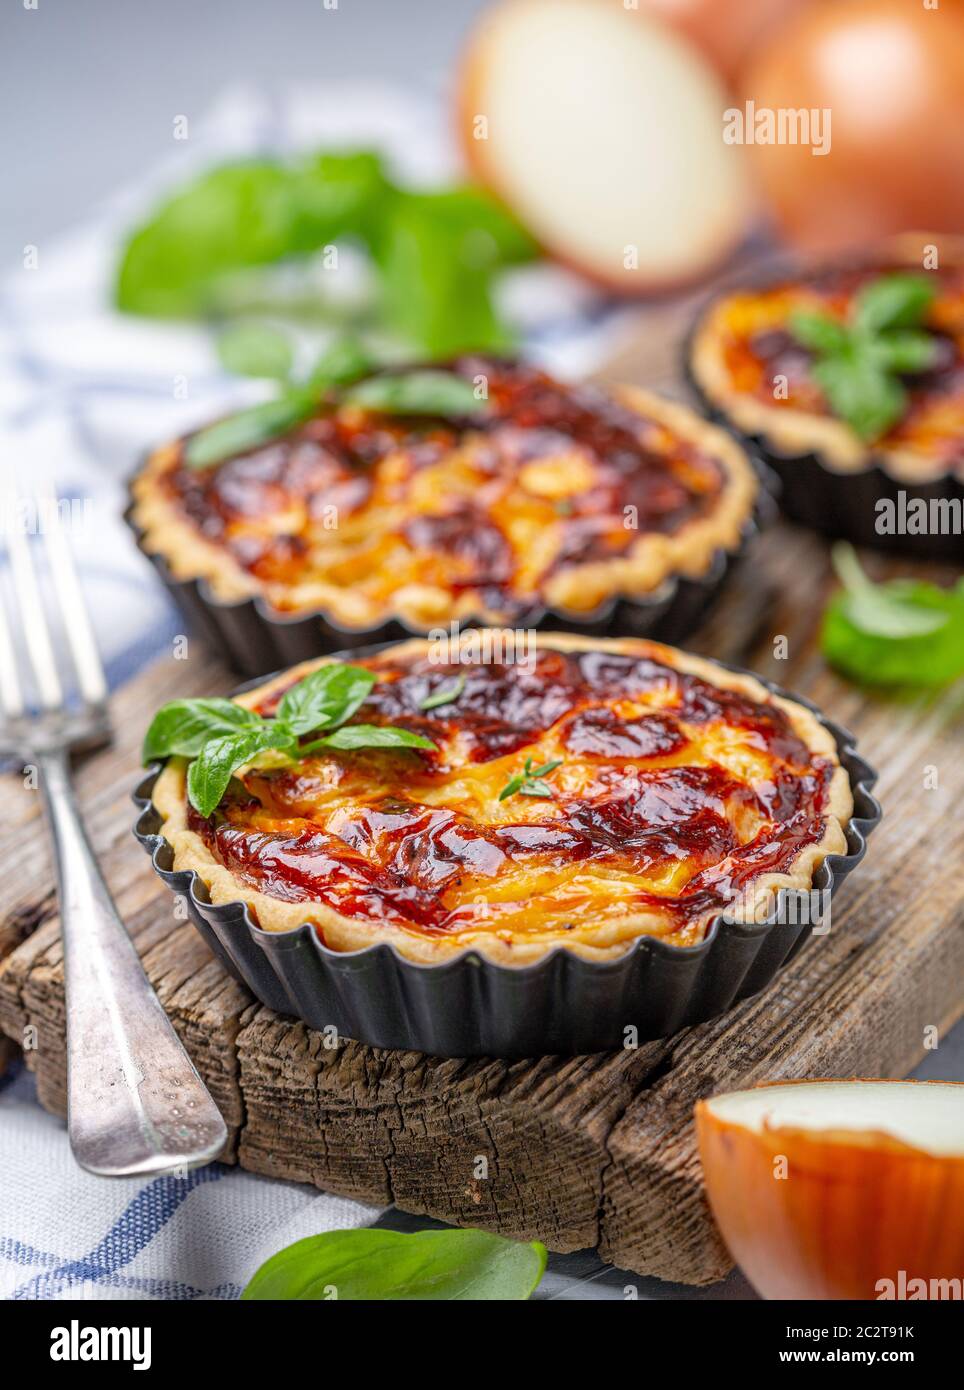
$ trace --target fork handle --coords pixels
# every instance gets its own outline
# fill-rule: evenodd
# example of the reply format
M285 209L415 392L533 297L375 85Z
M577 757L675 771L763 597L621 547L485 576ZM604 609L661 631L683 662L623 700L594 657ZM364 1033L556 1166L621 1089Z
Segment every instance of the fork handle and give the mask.
M68 1132L73 1155L82 1167L101 1176L168 1173L204 1163L216 1158L228 1139L225 1123L149 983L132 942L119 917L84 830L72 786L68 759L64 753L43 753L36 759L55 848L66 980L68 1076Z

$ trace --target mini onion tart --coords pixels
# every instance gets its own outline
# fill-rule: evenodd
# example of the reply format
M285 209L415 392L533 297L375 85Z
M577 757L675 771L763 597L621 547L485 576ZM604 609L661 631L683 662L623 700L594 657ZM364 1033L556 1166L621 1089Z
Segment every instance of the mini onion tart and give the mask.
M832 474L854 474L877 467L901 483L931 483L945 478L964 483L964 238L910 233L886 244L875 256L822 267L800 275L725 292L711 302L690 336L687 367L692 381L713 413L769 451L768 459L785 480L794 470L779 468L780 460L811 453ZM921 326L933 339L933 361L927 369L899 376L905 395L904 413L875 440L866 443L844 419L835 416L814 373L814 356L789 329L789 320L795 312L819 313L846 323L860 290L882 275L910 271L926 276L936 291ZM813 480L808 476L804 485L812 492Z
M342 631L370 631L395 620L417 633L451 621L521 622L549 609L581 617L620 597L649 599L673 576L703 578L721 552L736 552L752 514L759 483L745 452L731 437L683 406L630 387L606 392L560 383L532 366L466 356L440 369L484 386L484 405L464 419L382 414L353 404L328 405L282 438L200 470L187 465L185 439L156 450L134 482L131 518L147 553L161 559L175 581L201 581L220 604L256 598L282 623L317 612Z
M272 752L240 770L216 810L205 819L188 803L185 759L171 758L153 786L153 804L176 871L195 870L214 904L244 902L263 931L282 932L311 923L324 946L340 953L388 942L406 959L430 965L470 948L500 965L527 965L561 944L589 961L615 959L646 935L676 946L698 945L721 913L732 921L764 922L779 889L809 890L826 855L847 853L846 823L854 810L850 780L830 731L804 705L773 693L754 678L651 641L540 634L531 647L506 650L498 633L480 632L459 654L417 638L360 660L378 679L351 721L400 727L430 739L436 750L320 750L300 761ZM275 712L284 691L321 663L315 660L287 672L236 698L265 717Z

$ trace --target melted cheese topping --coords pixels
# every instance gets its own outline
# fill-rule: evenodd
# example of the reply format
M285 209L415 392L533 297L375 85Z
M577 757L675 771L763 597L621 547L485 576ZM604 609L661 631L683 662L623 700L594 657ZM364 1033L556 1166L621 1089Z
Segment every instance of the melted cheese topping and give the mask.
M404 727L433 739L437 752L368 750L332 752L295 763L270 753L251 766L209 821L192 812L191 824L215 856L243 882L283 901L324 904L343 915L469 944L482 933L529 940L647 913L647 930L677 942L697 942L714 916L737 903L762 874L786 872L800 853L823 837L832 760L811 754L781 707L726 690L654 660L594 651L564 652L541 648L533 665L438 666L424 656L396 662L391 652L367 662L379 679L354 721ZM539 782L502 799L510 780L524 774L527 760L531 769L560 760ZM425 700L459 678L465 685L454 701L423 711ZM269 715L281 697L278 688L259 708Z

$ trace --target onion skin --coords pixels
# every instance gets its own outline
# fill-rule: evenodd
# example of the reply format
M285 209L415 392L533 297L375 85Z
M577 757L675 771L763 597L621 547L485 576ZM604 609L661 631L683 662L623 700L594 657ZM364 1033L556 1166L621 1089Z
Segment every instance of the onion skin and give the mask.
M732 84L740 70L746 65L747 55L782 21L802 4L805 0L741 0L727 5L718 0L640 0L640 8L658 16L681 33L699 48L726 80Z
M948 3L930 10L917 0L819 0L782 25L755 54L740 84L740 101L753 100L758 108L831 110L831 149L818 157L806 145L751 145L748 151L781 230L797 248L834 253L919 225L942 233L964 230L964 13Z
M697 1134L710 1207L728 1249L756 1290L767 1299L824 1300L873 1300L882 1297L881 1279L897 1282L901 1270L909 1280L964 1279L964 1158L933 1156L883 1134L777 1128L758 1133L714 1116L704 1101L696 1105ZM774 1177L778 1158L786 1158L786 1179Z

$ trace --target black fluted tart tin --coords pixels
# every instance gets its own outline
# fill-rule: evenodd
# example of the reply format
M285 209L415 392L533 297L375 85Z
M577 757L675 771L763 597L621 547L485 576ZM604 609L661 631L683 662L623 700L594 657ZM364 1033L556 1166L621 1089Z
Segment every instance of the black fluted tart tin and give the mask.
M705 302L684 340L682 371L704 417L729 432L750 455L763 462L778 483L780 507L788 518L830 537L848 540L856 545L933 561L945 560L964 565L964 537L960 533L890 534L877 530L878 504L891 503L900 516L902 501L920 498L930 510L932 503L949 503L951 514L964 515L964 484L949 474L926 483L897 479L878 463L854 472L835 470L823 462L819 451L792 452L779 449L764 433L745 433L703 389L692 367L692 350L699 330L714 304L737 288L758 288L770 282L770 276L733 285Z
M410 1050L441 1057L575 1055L621 1049L627 1042L657 1039L720 1015L738 1002L763 990L810 936L810 892L818 891L824 904L865 855L867 838L880 821L882 809L871 793L877 774L856 751L852 734L823 716L812 703L762 679L769 692L790 697L810 710L831 734L850 781L855 810L846 827L847 854L829 854L815 873L811 890L780 890L772 913L764 921L747 924L714 918L700 944L682 947L643 935L614 961L590 962L560 945L532 965L513 967L496 964L471 948L439 965L410 962L388 943L340 953L325 946L309 922L286 932L266 932L256 925L245 903L212 904L196 870L173 870L173 849L160 832L162 819L151 798L162 764L153 766L133 793L139 812L134 830L160 878L186 902L191 919L225 968L271 1010L298 1018L317 1030L334 1027L339 1035L379 1048ZM747 675L742 669L718 663L725 670Z
M374 627L352 629L338 625L322 610L287 617L255 595L235 602L218 599L204 579L175 579L162 556L145 549L142 531L133 518L133 497L123 516L138 544L185 616L232 668L247 676L265 675L315 657L427 635L425 631L393 618ZM709 612L754 536L775 517L775 480L750 449L745 452L761 484L754 506L742 530L739 547L732 551L717 549L705 573L697 578L674 575L647 599L615 597L584 618L545 607L516 614L506 626L528 629L562 630L585 636L614 635L645 638L679 646ZM493 625L480 618L459 620L460 629ZM138 476L136 472L128 482L131 487ZM448 629L447 621L436 625Z

